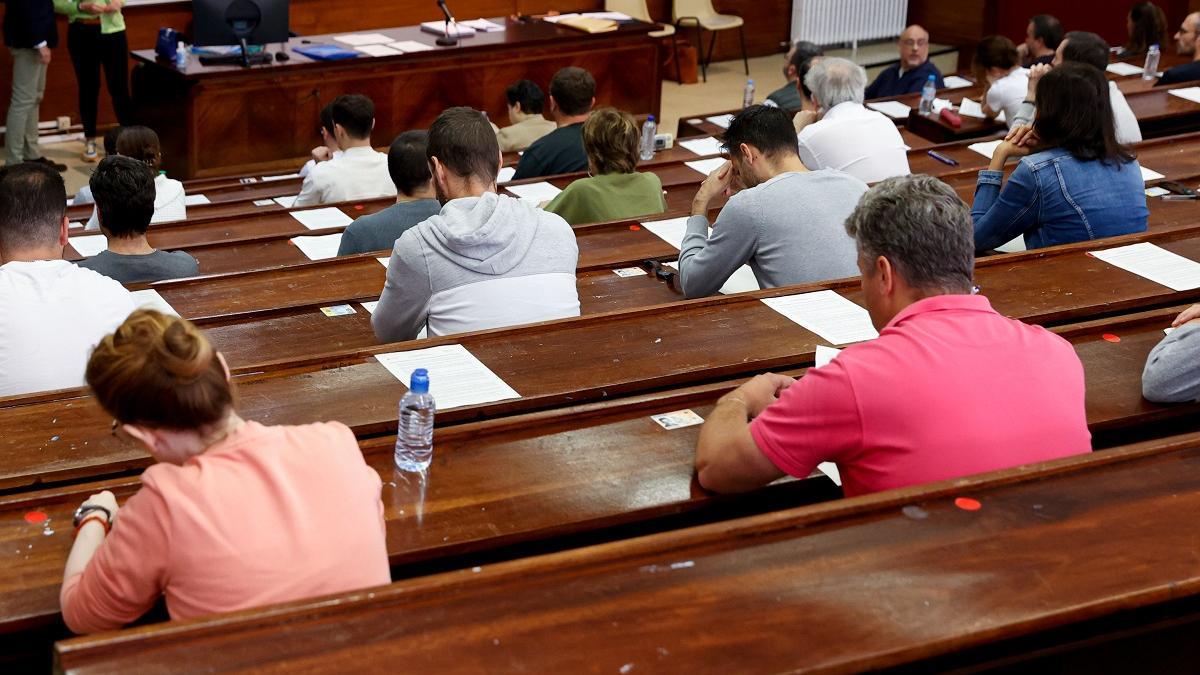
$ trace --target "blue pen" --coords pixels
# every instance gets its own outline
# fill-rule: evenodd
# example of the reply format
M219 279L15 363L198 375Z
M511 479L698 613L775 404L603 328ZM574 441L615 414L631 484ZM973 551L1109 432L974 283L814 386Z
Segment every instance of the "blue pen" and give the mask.
M960 164L955 160L930 149L927 154L938 161L951 166L957 166Z

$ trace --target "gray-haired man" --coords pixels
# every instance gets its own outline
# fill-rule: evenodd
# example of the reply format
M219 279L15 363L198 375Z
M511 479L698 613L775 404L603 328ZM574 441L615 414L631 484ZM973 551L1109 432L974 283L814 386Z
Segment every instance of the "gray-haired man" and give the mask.
M894 123L884 115L863 105L866 74L863 68L844 58L824 58L814 64L805 77L805 84L812 92L812 97L820 112L801 111L794 119L801 159L810 170L830 168L843 171L868 183L910 173L905 144Z
M695 456L701 486L719 492L739 492L762 486L786 474L804 479L823 461L837 463L846 496L954 478L1091 451L1086 422L1083 367L1069 342L1045 330L997 314L984 296L972 294L974 240L969 211L949 186L927 175L888 179L867 192L845 226L856 242L864 302L880 337L845 349L831 362L796 381L777 374L760 375L719 400L702 429Z

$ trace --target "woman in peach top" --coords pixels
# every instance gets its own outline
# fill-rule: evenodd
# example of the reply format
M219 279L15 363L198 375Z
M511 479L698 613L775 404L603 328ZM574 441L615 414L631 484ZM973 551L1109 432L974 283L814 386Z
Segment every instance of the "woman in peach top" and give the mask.
M158 462L144 471L141 489L119 509L110 491L91 496L76 514L76 538L66 565L60 599L66 625L79 634L114 629L140 617L163 594L173 620L390 583L379 475L364 462L352 432L339 422L296 426L266 426L242 419L234 412L232 387L224 360L189 321L140 309L97 346L87 366L86 379L101 406L114 417L114 433L142 445Z

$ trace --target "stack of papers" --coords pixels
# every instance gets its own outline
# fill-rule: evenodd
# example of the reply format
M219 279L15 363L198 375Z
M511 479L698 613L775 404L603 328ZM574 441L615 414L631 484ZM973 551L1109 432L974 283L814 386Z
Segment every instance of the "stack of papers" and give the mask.
M1200 86L1195 87L1191 87L1169 90L1169 94L1197 103L1200 103Z
M320 260L333 258L337 256L337 252L342 238L342 233L335 233L330 235L293 237L290 241L296 246L311 260Z
M424 22L420 24L421 30L427 32L437 35L448 35L461 38L474 36L476 32L474 28L457 22L449 25L449 30L447 31L446 21L436 21Z
M618 12L587 12L583 13L569 13L543 17L543 20L550 23L557 23L561 21L582 17L589 18L616 21L629 21L632 17L626 14Z
M385 44L393 41L393 38L381 33L358 33L336 36L333 40L357 47L369 45Z
M457 22L461 25L467 26L479 32L501 32L505 31L505 26L482 18L472 20Z
M327 207L318 209L290 212L291 216L310 230L344 227L352 223L353 219L336 207Z
M678 141L676 144L700 156L720 155L722 152L721 142L714 138L710 137L702 137L704 138L691 139Z
M997 148L1003 141L1003 139L997 139L997 140L973 143L968 146L969 149L982 155L990 160L993 156Z
M872 102L865 104L870 108L880 112L894 119L906 119L912 111L911 107L897 101L882 101L878 102Z
M92 236L70 237L68 239L69 244L83 257L92 257L107 249L107 238L101 235L94 235Z
M944 78L944 84L946 89L954 89L968 87L974 84L971 80L955 75L951 75Z
M292 174L281 175L271 176L264 176L259 179L263 182L270 182L294 179L295 178L301 178L302 176L296 172Z
M1110 264L1176 291L1192 290L1200 287L1200 264L1148 242L1144 242L1100 251L1091 252L1093 256Z
M434 397L437 411L465 406L483 404L521 397L516 391L482 363L462 345L454 344L401 352L376 354L377 361L407 387L414 369L423 368L429 371L430 393Z
M816 292L762 299L767 306L829 342L838 345L868 340L879 337L866 310L832 291L825 290Z
M685 162L685 165L705 176L707 176L724 165L728 161L723 158L708 159Z
M1121 62L1109 64L1105 69L1109 72L1121 76L1126 76L1141 75L1144 71L1143 67Z
M715 125L724 129L727 129L734 117L733 113L723 115L713 116L705 118L707 121Z
M510 185L505 187L505 190L515 195L523 201L534 205L553 200L562 190L547 182L538 182L534 183L521 185Z

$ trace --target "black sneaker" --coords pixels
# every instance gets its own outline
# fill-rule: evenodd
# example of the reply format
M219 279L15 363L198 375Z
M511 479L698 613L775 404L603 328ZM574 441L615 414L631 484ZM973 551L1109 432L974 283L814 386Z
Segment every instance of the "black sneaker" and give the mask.
M64 172L68 169L67 165L56 162L45 157L26 160L27 162L43 164L54 169L59 172Z

